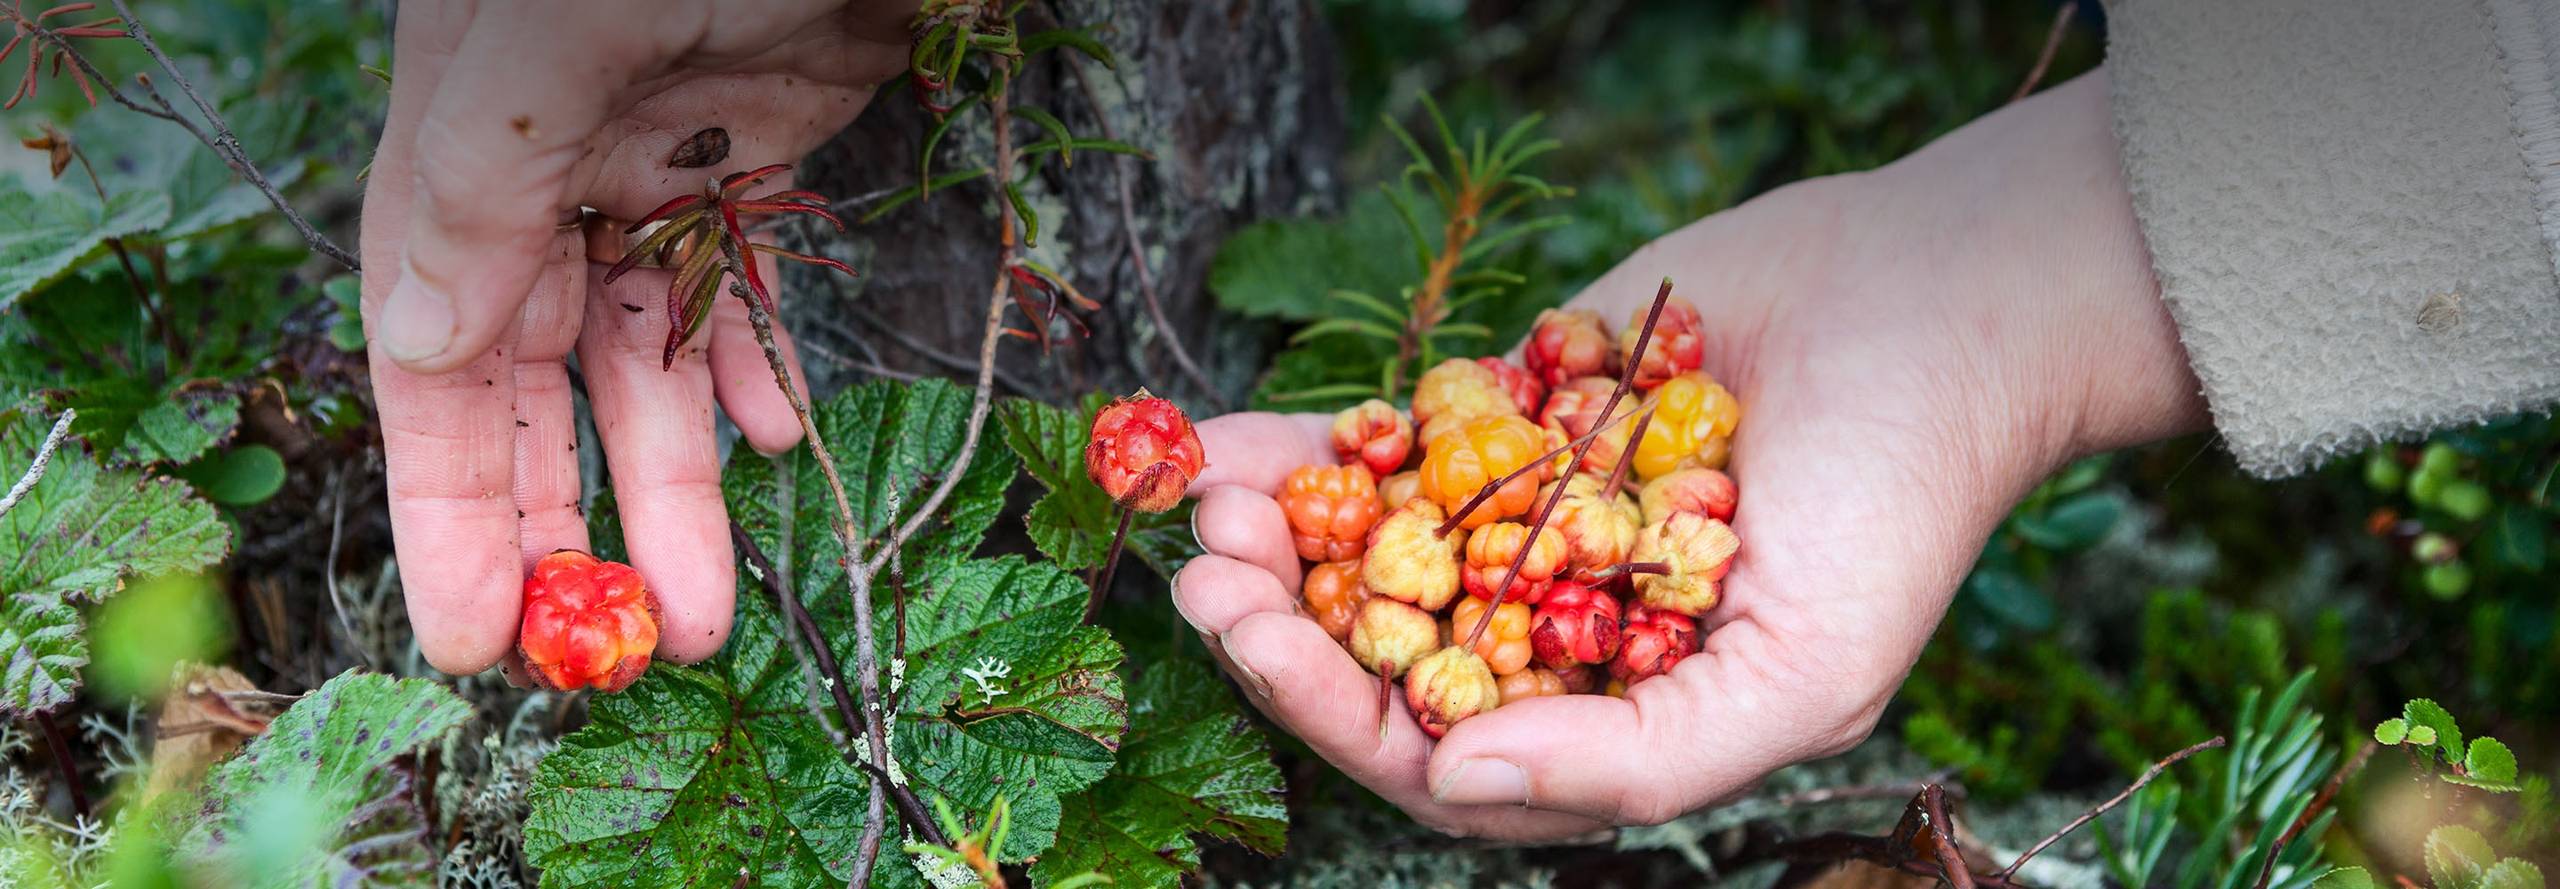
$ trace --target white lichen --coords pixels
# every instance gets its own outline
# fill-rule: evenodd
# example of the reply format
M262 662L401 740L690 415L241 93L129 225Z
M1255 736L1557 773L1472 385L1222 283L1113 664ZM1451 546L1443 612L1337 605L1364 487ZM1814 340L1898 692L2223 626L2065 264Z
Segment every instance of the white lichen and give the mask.
M965 668L960 672L963 677L976 683L976 690L985 703L991 703L995 698L1007 693L1006 689L994 685L992 680L1004 679L1010 675L1011 665L1004 660L994 657L981 657L975 667Z

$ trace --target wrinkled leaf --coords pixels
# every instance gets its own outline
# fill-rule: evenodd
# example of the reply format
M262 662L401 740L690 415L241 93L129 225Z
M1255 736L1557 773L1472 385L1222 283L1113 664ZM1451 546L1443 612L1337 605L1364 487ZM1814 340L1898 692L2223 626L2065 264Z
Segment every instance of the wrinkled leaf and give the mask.
M156 399L132 416L132 422L120 434L123 445L116 454L119 460L136 463L184 463L196 460L232 434L239 420L239 400L233 393L212 389L188 389L166 400ZM100 412L83 409L84 421ZM104 419L88 425L95 429L103 427ZM280 460L275 468L281 482ZM221 503L243 502L218 498ZM118 434L106 431L110 438Z
M1305 321L1328 318L1338 311L1327 294L1338 288L1376 294L1393 294L1421 276L1407 252L1380 247L1404 243L1406 236L1390 202L1375 190L1356 199L1340 219L1265 220L1238 231L1220 246L1209 272L1209 286L1222 307L1252 317L1273 317Z
M32 194L14 180L0 180L0 307L6 307L104 251L107 240L147 231L168 222L172 203L166 194L146 192L114 193L102 208L92 196L84 201L78 193L60 188Z
M2395 717L2378 724L2374 731L2374 738L2377 743L2385 745L2398 745L2409 737L2409 726L2405 719Z
M1193 834L1234 841L1264 855L1278 855L1285 846L1287 821L1282 778L1262 738L1242 714L1230 690L1208 670L1189 660L1160 662L1134 682L1130 697L1132 715L1127 742L1107 779L1065 801L1065 820L1056 846L1031 867L1034 882L1045 885L1087 871L1101 873L1119 887L1175 887L1199 862Z

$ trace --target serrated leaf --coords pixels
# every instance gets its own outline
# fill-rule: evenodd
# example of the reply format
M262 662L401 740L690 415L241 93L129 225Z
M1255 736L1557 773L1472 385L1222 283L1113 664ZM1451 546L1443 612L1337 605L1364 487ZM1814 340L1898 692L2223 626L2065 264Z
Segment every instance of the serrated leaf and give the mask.
M1019 455L1027 471L1050 490L1025 515L1026 530L1038 549L1066 570L1084 570L1101 562L1118 523L1117 505L1083 473L1082 455L1094 417L1109 398L1096 392L1085 399L1081 411L1071 411L1026 399L1007 399L997 406L1007 444ZM1187 502L1171 511L1134 516L1126 549L1146 562L1161 577L1169 578L1198 551L1189 529L1191 505Z
M1161 661L1132 683L1131 721L1128 739L1108 778L1065 801L1066 818L1057 844L1030 869L1035 884L1046 885L1086 872L1100 873L1119 887L1175 887L1199 862L1193 834L1234 841L1264 855L1279 855L1286 843L1287 809L1281 795L1284 783L1259 732L1245 719L1230 690L1210 671L1189 660Z
M2406 736L2407 742L2413 745L2423 747L2432 746L2438 739L2434 728L2426 726L2412 726L2407 729Z
M1210 269L1209 286L1222 307L1253 317L1275 317L1308 322L1336 314L1329 292L1339 289L1391 295L1421 274L1404 251L1378 249L1379 245L1401 243L1404 231L1386 197L1373 191L1360 196L1339 219L1274 220L1257 223L1235 233L1220 246Z
M928 380L910 384L880 382L848 389L814 406L814 417L836 458L858 533L867 539L879 539L921 507L955 456L973 394L944 380ZM788 563L795 568L797 587L812 597L844 588L839 546L829 528L835 508L815 458L805 446L772 460L742 449L733 454L721 480L734 517L747 527L797 527L796 540L814 547ZM1002 493L1016 471L1012 453L986 439L945 504L909 542L904 557L910 571L924 563L959 558L976 548L1002 508ZM795 512L788 517L772 514L776 504L788 502Z
M2405 719L2396 717L2379 723L2374 730L2373 737L2377 743L2385 745L2397 745L2409 738L2409 725Z
M2466 753L2462 735L2454 718L2445 708L2430 699L2416 698L2405 703L2403 716L2413 727L2424 726L2434 730L2436 743L2447 763L2460 763Z
M2482 873L2478 884L2481 889L2544 889L2545 881L2540 869L2531 862L2520 858L2507 858L2499 861Z
M135 575L193 571L215 563L228 548L230 532L208 505L194 499L182 483L100 468L76 438L64 441L41 480L0 519L0 657L6 657L5 687L0 687L0 713L23 714L50 709L69 699L88 656L75 603L98 601ZM50 422L21 410L0 412L0 472L11 484L26 469L49 430Z
M204 816L184 837L180 847L191 857L238 865L265 844L259 834L273 827L272 801L287 799L325 832L288 863L259 860L258 882L267 885L422 885L432 882L434 856L414 804L412 784L390 769L394 761L440 739L470 717L471 707L438 682L350 671L334 678L293 705L236 756L214 767L207 777Z
M2459 825L2442 825L2430 831L2424 842L2424 858L2431 884L2437 889L2477 889L2483 871L2496 860L2496 854L2485 838L2472 829Z
M2518 769L2516 757L2504 743L2493 737L2484 736L2471 740L2465 753L2463 774L2448 779L2472 786L2497 792L2511 792L2517 789L2516 781Z
M197 459L231 435L239 420L238 396L226 391L202 388L182 390L169 399L155 399L132 416L131 425L121 432L122 447L115 453L118 460L136 463L186 463ZM100 414L93 408L83 408L83 419Z
M168 195L154 192L113 193L103 206L64 188L32 193L13 179L0 181L0 308L6 307L104 251L107 240L147 231L166 223L172 213Z

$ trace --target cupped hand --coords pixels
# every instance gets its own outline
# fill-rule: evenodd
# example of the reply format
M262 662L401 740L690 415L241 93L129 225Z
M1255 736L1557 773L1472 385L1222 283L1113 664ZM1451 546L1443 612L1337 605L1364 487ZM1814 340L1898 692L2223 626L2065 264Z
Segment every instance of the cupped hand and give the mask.
M1273 493L1295 465L1334 462L1321 416L1240 413L1199 426L1211 466L1195 485L1200 556L1175 578L1174 600L1259 708L1333 764L1425 823L1448 832L1524 841L1558 839L1609 825L1653 824L1746 792L1771 770L1846 750L1868 735L1927 640L1987 535L2018 497L2067 457L2171 434L2204 422L2196 388L2154 285L2113 155L2101 73L1990 116L1884 171L1799 184L1702 221L1642 249L1575 300L1620 323L1669 276L1706 317L1707 369L1746 405L1729 468L1743 494L1733 526L1743 542L1720 604L1705 616L1703 651L1617 698L1589 694L1526 699L1463 721L1435 744L1416 727L1399 694L1381 739L1372 677L1296 605L1301 568Z
M660 656L690 661L715 653L730 628L734 572L719 489L714 402L758 451L777 452L795 444L801 432L736 301L725 297L670 370L661 370L670 272L643 269L605 285L574 220L588 207L610 220L630 220L725 173L796 160L850 122L879 84L904 68L909 2L651 0L610 4L429 0L400 6L390 111L369 175L362 216L363 312L386 455L389 505L405 597L421 653L436 668L462 674L489 668L512 648L524 569L543 553L589 545L581 498L576 428L565 362L575 348L636 565L664 605ZM726 158L704 167L671 167L678 146L707 128L726 129Z

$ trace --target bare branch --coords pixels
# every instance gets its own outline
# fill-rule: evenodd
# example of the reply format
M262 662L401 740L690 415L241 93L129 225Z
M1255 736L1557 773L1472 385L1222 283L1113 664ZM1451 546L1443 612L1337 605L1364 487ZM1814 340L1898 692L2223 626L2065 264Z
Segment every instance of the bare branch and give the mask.
M2122 803L2153 780L2169 766L2204 750L2223 746L2226 740L2220 735L2183 749L2155 763L2130 785L2108 800L2094 807L2037 843L2024 852L1998 875L2004 879L2012 876L2031 859L2069 834Z
M50 460L65 439L77 414L75 409L65 408L36 452L30 465L21 477L0 500L0 516L4 516L13 507L36 485L48 468Z
M2037 59L2024 80L2009 100L2012 104L2029 96L2046 74L2058 51L2059 47L2076 12L2077 2L2063 2L2059 7Z

